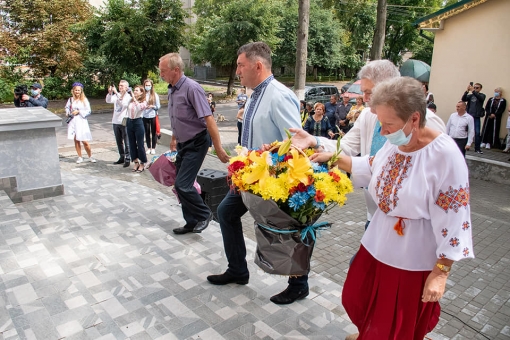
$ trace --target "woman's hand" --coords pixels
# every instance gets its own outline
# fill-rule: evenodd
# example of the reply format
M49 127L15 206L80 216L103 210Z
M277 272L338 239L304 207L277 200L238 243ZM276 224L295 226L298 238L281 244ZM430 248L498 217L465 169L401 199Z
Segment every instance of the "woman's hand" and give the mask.
M79 110L74 110L73 112L72 110L72 115L74 115L75 116L79 114Z
M312 154L309 158L311 162L312 161L318 163L324 163L328 161L333 157L333 153L327 152L319 152L321 153L316 153Z
M446 281L448 277L448 273L441 272L437 274L436 270L441 271L435 268L429 275L426 280L422 296L422 302L436 302L444 295L445 289Z

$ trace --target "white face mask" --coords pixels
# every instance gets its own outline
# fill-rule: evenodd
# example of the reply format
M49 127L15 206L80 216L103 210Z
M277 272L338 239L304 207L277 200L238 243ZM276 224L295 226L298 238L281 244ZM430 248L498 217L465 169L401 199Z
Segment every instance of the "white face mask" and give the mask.
M148 91L150 91L152 88L152 86L145 86L145 90Z
M407 121L403 128L393 133L383 136L388 139L391 144L398 146L403 146L408 144L412 137L412 131L407 137L405 134L403 130L406 127L407 123Z

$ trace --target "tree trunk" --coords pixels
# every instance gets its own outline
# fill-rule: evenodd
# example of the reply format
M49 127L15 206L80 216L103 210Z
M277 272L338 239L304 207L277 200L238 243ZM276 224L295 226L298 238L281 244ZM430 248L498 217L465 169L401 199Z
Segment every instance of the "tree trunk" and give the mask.
M296 57L295 79L294 84L294 91L299 100L304 100L304 88L306 80L307 45L308 39L309 24L310 4L310 0L299 0L299 22L297 38Z
M232 89L234 85L234 82L236 74L236 64L237 60L234 60L230 66L230 71L228 84L227 91L227 95L231 95L232 93Z
M387 9L387 0L378 0L377 11L377 17L376 28L374 34L373 42L370 54L370 60L376 60L381 59L382 52L384 44L385 36L386 21Z

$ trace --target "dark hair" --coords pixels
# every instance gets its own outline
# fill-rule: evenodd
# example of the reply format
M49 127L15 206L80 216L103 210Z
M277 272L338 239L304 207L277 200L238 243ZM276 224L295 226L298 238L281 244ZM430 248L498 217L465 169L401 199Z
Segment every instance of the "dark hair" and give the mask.
M478 83L473 84L475 85L479 85L481 90L483 88L482 84Z
M272 65L271 50L267 44L263 42L253 42L244 45L239 48L237 52L238 56L245 53L248 60L255 61L260 60L269 71Z
M427 108L437 110L437 108L435 104L433 103L429 103L427 107Z
M423 84L424 88L425 86L426 91L429 91L428 85L427 84Z

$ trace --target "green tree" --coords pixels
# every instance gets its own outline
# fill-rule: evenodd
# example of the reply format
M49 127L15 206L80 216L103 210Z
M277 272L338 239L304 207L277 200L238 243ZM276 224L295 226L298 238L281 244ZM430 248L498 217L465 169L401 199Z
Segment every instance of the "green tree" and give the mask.
M321 2L316 0L310 0L310 15L309 34L307 50L307 65L313 67L315 73L317 69L334 70L339 68L344 60L344 56L341 52L344 45L345 36L337 21L330 10L322 7ZM278 34L280 42L277 48L274 52L273 64L276 66L293 66L296 62L296 55L290 51L295 51L296 47L296 40L298 25L298 4L297 0L289 0L284 8L283 17Z
M230 0L226 1L220 0L196 0L193 10L198 18L193 28L190 40L187 46L191 52L192 60L196 63L210 62L215 65L227 67L229 74L227 94L231 94L235 78L237 51L242 45L254 41L265 41L273 50L279 41L276 35L280 19L281 9L277 0L254 0L238 1ZM295 53L295 46L293 51Z
M124 72L138 75L142 79L146 79L149 71L156 71L159 58L166 53L175 52L183 45L186 26L185 18L189 15L183 10L181 0L107 0L104 7L97 11L97 15L81 28L84 32L89 50L93 54L104 58L108 72L120 77Z
M92 10L87 0L75 0L71 6L69 2L64 0L5 0L0 3L0 47L0 58L14 63L27 64L31 67L34 76L65 76L82 66L86 50L83 38L74 28L77 24L91 18Z
M391 6L388 6L388 16L386 26L386 33L385 46L383 52L384 58L392 61L397 65L401 63L403 54L408 51L412 51L417 48L420 44L426 44L426 40L419 36L419 31L413 26L413 22L417 19L440 9L442 4L442 0L392 0Z

